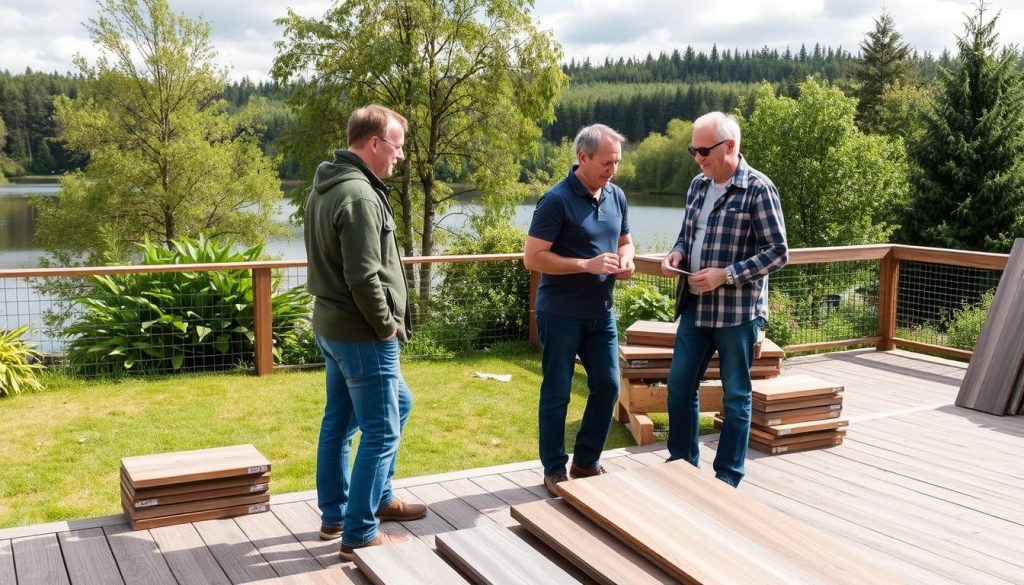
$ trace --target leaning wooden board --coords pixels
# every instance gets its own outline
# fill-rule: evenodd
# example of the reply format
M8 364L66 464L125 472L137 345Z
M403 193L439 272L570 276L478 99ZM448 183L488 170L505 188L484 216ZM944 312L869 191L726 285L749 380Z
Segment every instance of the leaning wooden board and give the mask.
M673 578L608 532L589 520L562 499L547 499L511 507L511 516L546 544L598 582L604 585L651 585L676 583Z
M438 552L469 577L472 582L478 585L581 585L579 581L564 571L538 551L532 548L503 525L493 524L435 535Z
M622 471L558 484L561 495L572 505L684 583L708 585L777 584L891 585L903 582L898 577L875 567L852 551L835 544L827 535L814 530L681 460L640 469Z
M1014 243L1007 264L999 281L995 296L962 382L956 401L956 405L998 415L1007 414L1008 404L1024 360L1024 328L1019 325L1024 322L1024 238L1017 238Z
M190 451L167 453L123 458L121 462L123 473L135 490L151 487L220 478L250 475L261 475L270 471L271 463L250 444Z

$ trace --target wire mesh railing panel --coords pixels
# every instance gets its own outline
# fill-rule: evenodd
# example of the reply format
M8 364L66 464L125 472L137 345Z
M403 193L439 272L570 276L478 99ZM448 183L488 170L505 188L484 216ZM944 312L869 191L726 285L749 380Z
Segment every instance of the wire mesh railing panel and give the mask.
M895 337L916 342L968 350L973 350L995 293L1002 271L905 260L901 262L897 292L896 332Z

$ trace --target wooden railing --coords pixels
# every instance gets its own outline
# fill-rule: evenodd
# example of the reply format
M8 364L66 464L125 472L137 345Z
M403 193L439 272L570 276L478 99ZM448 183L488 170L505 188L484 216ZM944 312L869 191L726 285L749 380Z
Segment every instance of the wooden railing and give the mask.
M881 351L900 347L931 352L961 358L969 358L972 352L900 338L896 334L897 295L901 261L911 261L990 270L1004 270L1009 255L896 245L867 245L843 247L791 249L789 264L839 263L872 260L880 261L879 290L879 315L877 332L874 336L786 346L788 352L835 349L853 346L873 345ZM252 273L254 294L254 315L255 369L258 376L273 373L271 306L272 273L276 270L306 267L306 261L269 261L248 263L99 267L0 270L0 279L17 279L43 277L78 277L157 272L191 272L248 270ZM405 265L522 260L522 253L485 255L412 257L402 259ZM637 269L638 273L660 276L660 254L638 256ZM539 275L531 272L530 285L530 340L536 343L537 337L533 314Z

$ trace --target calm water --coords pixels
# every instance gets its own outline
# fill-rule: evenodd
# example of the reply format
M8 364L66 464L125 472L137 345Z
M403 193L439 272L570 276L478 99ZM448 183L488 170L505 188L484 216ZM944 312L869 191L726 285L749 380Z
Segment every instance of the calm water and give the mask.
M58 183L50 182L12 183L0 185L0 268L35 268L43 254L33 241L37 212L28 202L32 196L57 196ZM632 194L627 192L630 204L630 224L634 239L643 251L664 251L675 240L682 214L683 196ZM305 260L305 253L302 240L302 228L289 224L288 219L294 208L283 200L281 210L275 215L275 221L289 228L290 237L268 241L265 248L268 253L284 260ZM480 209L469 197L458 202L442 222L442 227L456 231L462 228L467 220L467 213L478 213ZM523 230L528 229L536 199L530 199L517 206L512 223Z

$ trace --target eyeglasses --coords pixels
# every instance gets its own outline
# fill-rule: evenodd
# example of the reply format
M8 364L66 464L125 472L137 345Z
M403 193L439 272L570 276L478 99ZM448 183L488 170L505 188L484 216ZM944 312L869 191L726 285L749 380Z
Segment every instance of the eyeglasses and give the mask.
M377 137L384 142L389 144L390 145L397 151L403 151L404 147L404 145L395 144L395 143L383 137Z
M688 147L688 150L692 157L699 153L703 157L709 156L712 150L718 146L728 141L730 139L726 139L721 141L710 147L699 147L695 148L691 146Z

